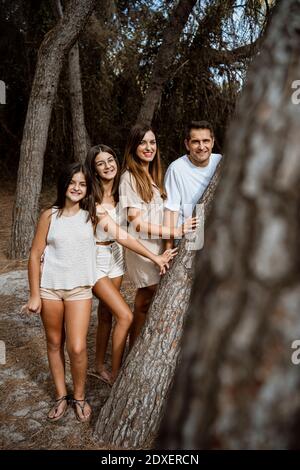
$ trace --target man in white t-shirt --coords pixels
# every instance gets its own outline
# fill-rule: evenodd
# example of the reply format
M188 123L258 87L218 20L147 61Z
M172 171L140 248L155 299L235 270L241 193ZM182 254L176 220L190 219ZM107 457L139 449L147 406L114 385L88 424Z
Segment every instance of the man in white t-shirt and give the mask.
M211 124L206 121L191 121L186 130L185 146L188 153L171 163L167 170L164 183L167 194L167 199L165 203L164 224L170 227L176 227L182 224L186 218L191 216L194 208L207 187L222 157L220 154L213 154L212 151L214 144L214 132ZM173 245L172 241L167 241L167 249Z

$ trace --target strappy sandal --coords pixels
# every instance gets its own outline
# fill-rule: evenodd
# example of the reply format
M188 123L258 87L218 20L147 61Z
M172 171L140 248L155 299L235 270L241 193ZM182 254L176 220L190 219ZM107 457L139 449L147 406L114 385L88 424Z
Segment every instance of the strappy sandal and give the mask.
M95 371L95 375L103 382L111 387L113 385L111 377L109 373L106 369L103 369L101 372Z
M85 406L85 405L89 403L85 400L87 399L80 400L74 399L73 397L72 402L77 420L82 423L87 422L90 420L91 416L91 411L90 413L87 417L84 412ZM81 416L78 412L77 405L78 405L82 413L82 415Z
M70 396L68 395L66 395L62 397L56 400L55 400L54 404L50 409L47 416L47 420L53 422L57 421L62 418L65 414L68 408L70 400ZM60 405L63 401L66 401L67 403L65 407L62 412L58 415L56 415L57 412ZM49 416L49 414L53 409L54 407L54 413L55 413L53 417Z

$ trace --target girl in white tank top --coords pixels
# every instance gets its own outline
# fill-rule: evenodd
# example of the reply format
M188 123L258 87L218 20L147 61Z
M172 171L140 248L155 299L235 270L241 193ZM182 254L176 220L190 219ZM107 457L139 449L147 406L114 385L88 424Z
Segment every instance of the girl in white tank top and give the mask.
M57 199L53 206L43 212L40 218L30 252L29 270L30 297L26 307L29 313L40 313L46 333L48 359L56 390L56 399L47 416L49 421L56 421L62 418L66 411L69 404L73 405L76 416L79 421L84 422L90 418L91 408L85 398L85 383L87 364L86 339L91 311L92 293L91 289L96 279L94 232L92 222L92 211L87 202L91 192L91 182L85 169L81 164L76 163L67 166L58 180ZM74 390L72 396L67 393L65 378L64 346L65 342L70 359ZM40 277L40 261L43 254L43 269Z
M92 291L100 300L98 310L98 323L96 343L96 372L102 380L110 385L114 382L121 366L122 358L129 329L133 319L133 315L129 307L120 293L120 289L124 270L123 246L128 248L150 259L159 266L161 273L165 272L167 263L175 254L175 250L170 250L159 256L152 253L134 238L127 233L127 226L122 223L118 202L118 191L120 172L118 160L114 152L110 147L103 145L97 145L90 149L86 160L86 164L93 182L93 195L95 207L95 216L99 220L95 230L96 246L96 266L97 280ZM112 361L111 374L105 366L105 356L112 325L112 314L116 320L112 336Z

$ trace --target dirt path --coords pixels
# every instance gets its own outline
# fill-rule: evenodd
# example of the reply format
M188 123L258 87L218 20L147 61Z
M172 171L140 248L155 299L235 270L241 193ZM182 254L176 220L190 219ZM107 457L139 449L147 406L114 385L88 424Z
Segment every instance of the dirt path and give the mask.
M97 323L96 311L97 301L93 300L93 310L88 340L89 369L87 383L87 397L93 409L93 418L89 424L77 423L73 409L69 409L65 416L58 423L48 423L45 417L55 394L49 372L46 353L44 333L39 316L26 317L20 314L20 308L26 302L28 294L27 274L26 269L27 260L19 262L13 262L8 259L7 255L11 225L11 214L14 194L13 189L3 187L0 191L0 295L1 307L0 340L5 342L6 352L6 364L0 364L1 375L0 380L0 449L94 449L98 447L92 438L93 428L99 412L110 392L110 388L91 373L95 350L95 334ZM132 306L134 290L129 281L125 278L122 288L122 292L128 303ZM67 375L68 387L72 386L69 366L67 362ZM51 191L42 195L45 202L51 195ZM109 355L106 362L110 362Z

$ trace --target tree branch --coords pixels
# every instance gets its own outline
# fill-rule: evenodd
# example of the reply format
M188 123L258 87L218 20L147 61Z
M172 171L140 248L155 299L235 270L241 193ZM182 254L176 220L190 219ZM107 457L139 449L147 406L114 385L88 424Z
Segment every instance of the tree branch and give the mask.
M204 47L203 50L203 55L208 57L208 61L210 65L230 64L244 60L249 58L253 56L258 52L261 42L261 38L259 38L252 43L241 46L232 50L217 50L212 48Z

